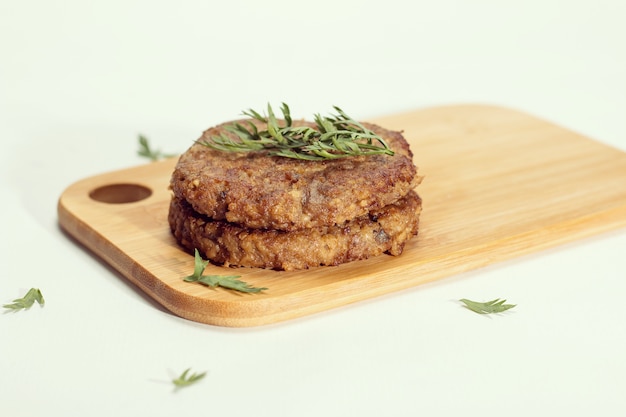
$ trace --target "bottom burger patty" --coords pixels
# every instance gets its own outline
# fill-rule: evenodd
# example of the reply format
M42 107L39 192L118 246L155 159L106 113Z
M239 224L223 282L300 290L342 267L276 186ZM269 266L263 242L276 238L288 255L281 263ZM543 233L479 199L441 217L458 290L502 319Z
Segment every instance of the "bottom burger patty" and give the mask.
M414 191L410 191L407 195L394 203L340 225L329 227L311 228L287 232L276 230L246 228L236 224L223 221L216 221L196 212L185 200L173 197L171 201L168 219L173 234L179 243L192 253L197 248L204 258L226 266L237 266L287 270L296 270L325 265L330 266L379 255L385 253L392 255L400 255L407 241L418 233L419 215L421 211L421 199Z

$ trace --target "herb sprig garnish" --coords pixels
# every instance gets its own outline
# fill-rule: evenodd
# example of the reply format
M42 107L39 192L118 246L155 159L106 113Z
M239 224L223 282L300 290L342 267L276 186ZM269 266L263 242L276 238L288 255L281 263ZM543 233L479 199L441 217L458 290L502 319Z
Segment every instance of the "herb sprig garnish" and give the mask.
M195 373L188 375L190 368L188 368L178 377L172 380L173 385L174 384L176 389L189 386L197 382L206 376L206 372L204 372L199 374Z
M271 155L304 160L319 160L343 158L352 156L385 154L390 155L394 154L383 138L350 117L340 107L334 106L336 114L322 117L319 113L314 116L315 128L308 126L294 126L288 105L282 102L281 110L285 125L280 125L270 104L267 108L267 116L263 116L259 112L250 109L242 114L267 125L267 129L261 131L251 120L244 124L237 122L230 124L225 127L226 132L219 135L210 136L207 140L200 140L196 143L221 151L242 152L266 150ZM238 139L234 139L228 133L233 134Z
M198 250L195 249L194 273L191 275L184 278L184 281L189 282L197 282L208 286L214 288L218 286L246 293L257 293L268 289L266 288L253 287L246 283L238 279L240 276L207 275L202 275L209 261L204 261L200 255Z
M464 304L466 308L479 314L485 314L500 313L517 306L513 304L504 304L507 300L495 299L490 301L484 302L479 302L473 301L466 299L459 300Z
M38 288L31 288L22 298L14 299L12 303L3 305L4 308L14 311L26 310L30 309L35 302L36 302L42 306L46 303L41 292Z
M152 161L156 161L160 159L173 157L176 154L170 154L164 153L158 149L153 149L150 144L148 138L140 134L138 136L138 140L139 148L137 152L138 155L149 159Z

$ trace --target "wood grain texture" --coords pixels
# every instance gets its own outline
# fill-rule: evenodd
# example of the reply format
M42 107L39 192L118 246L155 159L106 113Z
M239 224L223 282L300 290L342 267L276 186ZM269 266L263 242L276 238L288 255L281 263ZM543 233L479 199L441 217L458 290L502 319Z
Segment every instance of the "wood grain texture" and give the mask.
M68 187L60 197L58 205L59 223L64 230L174 314L195 321L214 325L240 327L262 325L296 318L400 290L620 227L626 226L626 153L617 150L535 117L509 109L482 105L463 105L432 108L383 117L371 121L390 129L402 130L413 148L415 162L425 179L417 189L424 202L419 236L410 242L400 257L384 256L334 267L322 267L296 272L243 269L236 270L248 284L270 288L262 294L245 294L184 282L181 278L193 272L193 258L178 247L169 231L167 213L170 196L168 185L176 160L170 159L84 179ZM153 191L149 198L127 203L106 203L90 197L94 190L117 184L137 184ZM226 274L235 271L209 265L205 273Z

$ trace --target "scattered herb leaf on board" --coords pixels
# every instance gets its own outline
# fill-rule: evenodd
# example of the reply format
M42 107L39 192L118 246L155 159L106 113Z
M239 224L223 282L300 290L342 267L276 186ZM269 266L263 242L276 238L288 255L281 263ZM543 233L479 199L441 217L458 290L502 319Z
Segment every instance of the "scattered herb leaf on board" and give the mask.
M36 288L31 288L25 295L23 298L19 298L14 300L11 304L7 304L3 305L4 308L15 311L26 310L32 307L35 301L42 306L45 304L45 301L42 294L40 290Z
M466 308L479 314L485 314L500 313L512 308L517 305L511 304L504 304L506 300L495 299L490 301L484 302L479 302L473 301L466 299L459 300L464 304Z
M157 149L156 150L151 148L149 141L146 136L140 135L138 136L139 148L137 154L140 156L148 158L152 161L156 161L163 158L168 158L174 156L173 154L166 154Z
M180 388L189 386L197 382L203 378L207 374L204 372L199 374L195 373L188 375L190 368L188 368L178 377L172 380L172 382L176 388Z
M201 275L210 261L204 261L200 255L198 250L195 248L195 258L194 271L193 275L188 276L184 278L184 281L189 282L198 282L213 288L218 286L246 293L257 293L268 289L266 288L253 287L246 283L238 279L240 276L205 275Z
M283 103L281 109L285 123L282 127L276 118L271 105L266 106L268 115L264 116L252 109L243 112L244 115L268 125L266 130L260 130L252 121L248 121L246 126L241 123L235 122L225 127L228 134L215 135L196 143L221 151L245 152L250 151L268 150L270 155L306 160L319 160L343 158L352 156L367 155L395 155L382 137L350 117L340 107L334 106L336 114L324 117L318 114L314 115L315 127L307 126L293 126L290 110L287 104Z

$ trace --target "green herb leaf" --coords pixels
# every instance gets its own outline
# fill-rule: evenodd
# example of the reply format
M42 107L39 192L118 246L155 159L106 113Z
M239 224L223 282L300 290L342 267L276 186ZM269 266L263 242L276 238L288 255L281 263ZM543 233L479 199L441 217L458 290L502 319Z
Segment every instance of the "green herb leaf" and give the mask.
M194 373L190 375L188 375L190 368L188 368L177 378L173 379L172 382L176 388L180 388L189 386L197 382L203 378L207 374L205 372L198 374Z
M473 301L466 299L459 300L464 304L466 308L479 314L485 314L500 313L512 308L517 305L511 304L504 304L506 300L495 299L490 301L484 302L479 302Z
M166 154L157 149L157 150L151 148L149 141L146 136L140 135L138 136L139 148L137 154L140 156L148 158L152 161L156 161L163 158L167 158L175 156L174 154Z
M259 130L252 122L248 122L246 126L235 122L225 127L226 132L219 135L215 135L197 143L220 151L243 152L266 150L271 155L306 160L317 160L334 159L362 155L394 154L383 138L350 117L338 107L334 106L336 114L326 117L316 114L314 118L316 127L302 126L293 126L293 122L288 105L283 103L281 107L285 126L281 126L273 111L272 107L268 104L267 111L267 117L252 109L243 112L244 115L266 124L266 130Z
M258 293L268 288L263 288L253 287L246 283L238 279L240 276L205 275L202 275L209 262L202 259L197 249L195 249L195 256L194 271L193 275L188 276L184 278L184 281L189 282L197 282L213 288L220 286L225 288L247 293Z
M42 294L40 290L36 288L31 288L25 295L24 297L13 300L13 303L3 305L4 308L15 311L26 310L32 307L35 301L42 306L45 304L45 301Z

